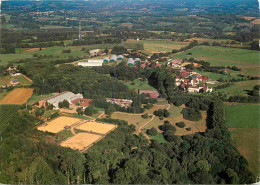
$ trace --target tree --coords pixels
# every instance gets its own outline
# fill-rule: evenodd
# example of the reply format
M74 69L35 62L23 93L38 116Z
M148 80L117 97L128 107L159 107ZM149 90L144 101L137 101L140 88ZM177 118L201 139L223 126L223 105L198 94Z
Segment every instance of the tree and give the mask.
M158 132L157 131L154 127L152 128L147 130L147 134L153 136L155 136Z
M105 114L108 114L106 115L111 116L113 113L114 112L117 110L113 107L115 106L110 106L105 110Z
M184 128L185 127L185 123L183 122L177 122L176 125L181 128Z
M251 44L250 49L253 50L258 50L259 52L259 41L253 41Z
M209 162L205 160L201 160L197 162L196 165L197 169L201 170L199 171L209 172L211 168L211 165L207 163Z
M78 107L76 110L78 114L79 115L83 115L84 112L83 109L84 108Z
M149 117L147 113L146 113L141 116L145 119L149 119L147 118Z

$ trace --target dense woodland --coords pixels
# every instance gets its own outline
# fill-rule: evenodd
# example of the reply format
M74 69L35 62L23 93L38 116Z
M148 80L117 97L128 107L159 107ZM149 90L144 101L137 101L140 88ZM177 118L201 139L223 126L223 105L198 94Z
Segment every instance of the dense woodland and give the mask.
M255 182L255 178L248 168L248 164L246 160L231 143L230 134L226 127L224 119L224 107L222 101L215 99L209 105L207 122L208 128L205 133L197 133L192 135L182 136L174 136L171 127L164 127L165 135L169 142L164 144L161 144L154 140L149 144L145 137L141 135L133 135L134 127L130 126L124 121L109 119L102 119L101 121L119 125L119 127L105 138L93 146L87 153L83 154L76 151L58 146L45 140L48 134L37 131L35 124L38 120L25 111L15 114L8 125L4 128L0 145L0 160L1 164L0 168L1 172L0 177L2 183L49 184L54 183L58 184L81 183L96 183L100 184L113 183L119 184L140 183L154 184L189 183L230 183L237 184L250 183Z

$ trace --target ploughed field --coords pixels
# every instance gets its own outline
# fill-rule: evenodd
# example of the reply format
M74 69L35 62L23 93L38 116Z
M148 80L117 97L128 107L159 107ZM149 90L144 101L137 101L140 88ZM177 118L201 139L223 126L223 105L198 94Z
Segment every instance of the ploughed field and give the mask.
M31 88L17 88L12 91L7 95L0 101L0 104L15 104L20 105L25 104L32 95L33 93L33 89Z

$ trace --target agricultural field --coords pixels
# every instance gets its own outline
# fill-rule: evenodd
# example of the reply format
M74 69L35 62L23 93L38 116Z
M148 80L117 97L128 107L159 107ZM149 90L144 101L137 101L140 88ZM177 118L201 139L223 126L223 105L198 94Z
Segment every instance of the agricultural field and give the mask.
M126 45L128 43L141 43L145 46L144 47L145 52L150 53L166 52L170 52L174 49L179 49L188 45L189 45L190 42L178 42L174 41L167 39L169 40L163 39L165 40L152 40L154 39L146 40L140 40L138 41L129 39L129 40L126 41Z
M215 81L221 78L224 80L237 79L243 79L243 77L235 76L237 75L232 74L228 75L230 74L224 74L209 72L201 71L197 70L193 70L196 72L200 73L200 74L209 78Z
M64 147L67 147L72 148L72 149L81 151L86 149L90 147L93 143L98 141L98 140L102 139L102 136L100 135L88 133L80 133L76 135L61 143L60 145Z
M86 122L75 128L77 129L93 133L104 134L106 134L111 131L115 129L118 126L111 124L101 123L93 121L88 121L90 122Z
M34 53L35 54L40 55L50 55L62 57L75 56L86 56L87 54L80 50L84 47L89 50L94 49L98 49L96 48L102 49L106 49L106 48L110 49L114 47L115 45L119 45L117 44L96 44L94 45L74 46L61 47L57 46L50 47L42 49L41 52L38 48L35 52L35 48L34 50L30 50L33 48L21 48L23 49L18 48L16 49L16 53L14 54L1 54L1 60L0 65L4 66L5 65L10 61L14 61L27 58L33 58ZM71 49L71 53L61 53L63 52L61 51L66 49Z
M46 124L48 125L43 125L38 127L38 130L51 132L52 133L57 133L63 130L65 126L70 126L77 123L82 122L83 120L76 118L63 116L59 116L61 117L56 118L51 121Z
M244 81L236 82L231 86L221 89L216 90L220 92L221 92L227 95L228 97L232 95L232 96L235 95L246 95L246 94L248 90L252 90L255 85L259 85L259 81L257 80L252 80L250 81Z
M231 136L233 144L235 145L240 152L247 160L249 164L249 167L256 176L259 175L259 149L260 145L259 140L260 134L260 129L258 128L230 128L229 131L231 132Z
M147 80L145 81L139 80L141 79L137 79L132 82L128 82L124 84L128 86L128 88L133 89L137 92L138 92L138 89L143 90L156 90L155 88L149 85ZM134 82L135 83L134 85L130 84Z
M208 62L216 66L230 66L234 65L242 69L241 73L248 75L255 76L259 76L259 53L258 51L248 50L246 49L228 48L216 46L198 46L191 49L181 53L174 55L174 57L182 59L187 58L192 58L192 57L198 60L203 60ZM186 55L191 52L193 54L191 55Z
M260 106L255 104L249 104L245 105L242 104L238 105L225 105L226 117L226 121L228 126L231 133L232 141L234 144L243 155L248 160L250 169L252 170L255 175L259 174L259 138L260 125L259 124L259 110Z
M39 95L33 94L30 98L27 103L29 104L33 104L39 101L50 97L54 95L50 93L51 94Z
M233 127L238 128L260 128L259 122L260 116L259 118L260 105L254 104L249 105L251 104L244 105L240 104L241 105L225 105L225 111L226 119L228 127L233 128Z
M0 101L0 104L14 104L21 105L26 103L28 99L32 96L33 93L33 89L31 88L17 88L12 91Z
M31 85L31 82L24 77L25 76L19 75L21 76L6 76L0 77L0 86L3 86L10 85L10 81L16 79L20 82L19 85Z
M15 114L17 114L17 110L19 109L19 106L15 105L0 105L0 136L4 128Z

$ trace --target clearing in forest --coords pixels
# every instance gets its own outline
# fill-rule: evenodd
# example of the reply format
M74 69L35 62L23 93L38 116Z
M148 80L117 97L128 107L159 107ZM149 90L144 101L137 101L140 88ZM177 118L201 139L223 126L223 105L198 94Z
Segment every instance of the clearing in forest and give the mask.
M65 141L61 143L61 146L66 147L68 147L72 149L81 151L85 150L91 146L92 146L93 143L99 141L103 136L95 134L87 133L80 133L76 135Z
M62 116L61 116L57 118L52 120L53 121L48 122L47 125L42 126L38 127L38 130L51 132L52 133L57 133L64 129L65 126L72 126L74 124L78 123L82 121L85 121L77 118Z
M90 121L88 122L87 122L77 127L77 129L85 131L90 132L101 134L106 134L111 131L115 129L118 126L116 125L110 124L97 122L95 121Z
M0 104L15 104L20 105L25 104L32 95L33 93L33 88L17 88L12 91L0 101Z

